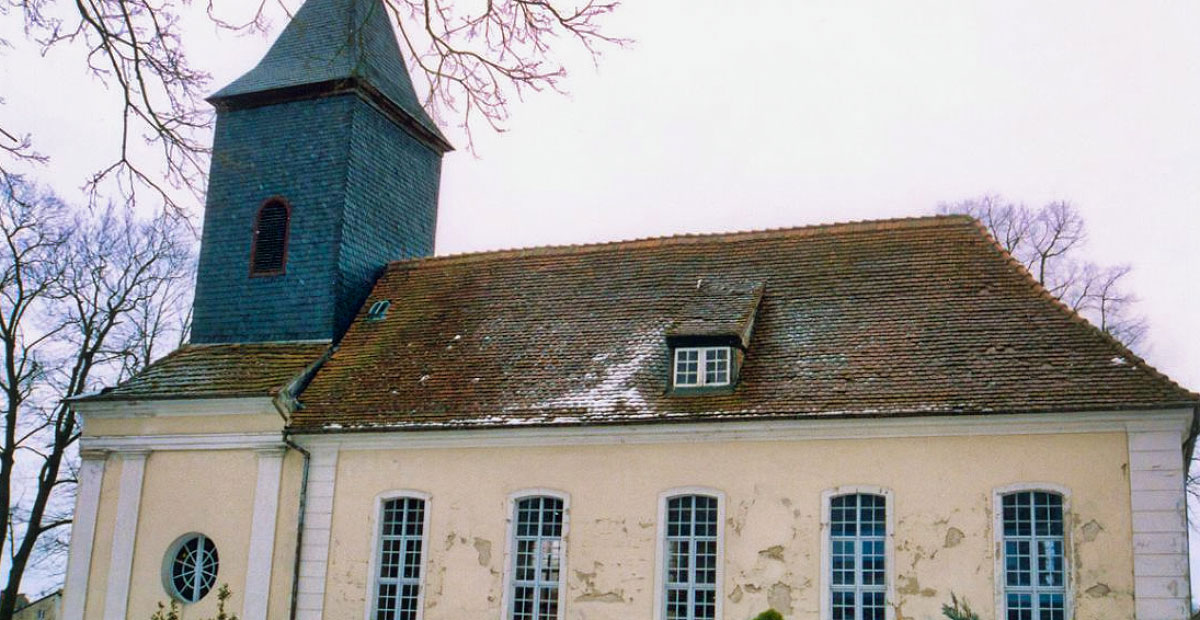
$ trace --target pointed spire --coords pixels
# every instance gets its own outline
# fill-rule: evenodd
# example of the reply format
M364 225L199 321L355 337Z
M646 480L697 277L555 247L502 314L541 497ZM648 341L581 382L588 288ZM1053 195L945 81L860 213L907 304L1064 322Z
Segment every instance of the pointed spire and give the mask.
M409 119L413 121L449 150L450 145L420 105L408 73L383 0L307 0L256 67L209 98L212 103L234 105L241 100L277 100L282 93L330 90L349 84L361 86L383 98Z

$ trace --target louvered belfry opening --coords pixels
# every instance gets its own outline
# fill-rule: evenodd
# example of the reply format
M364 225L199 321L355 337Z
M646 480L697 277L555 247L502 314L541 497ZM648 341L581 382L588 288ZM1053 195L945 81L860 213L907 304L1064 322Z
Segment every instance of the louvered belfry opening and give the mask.
M260 208L256 219L251 259L251 276L279 275L285 272L290 216L290 206L282 199L271 199Z

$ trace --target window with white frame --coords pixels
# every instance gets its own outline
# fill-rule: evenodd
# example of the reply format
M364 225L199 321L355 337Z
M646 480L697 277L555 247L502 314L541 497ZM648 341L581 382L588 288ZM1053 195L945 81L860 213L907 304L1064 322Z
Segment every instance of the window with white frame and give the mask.
M561 617L559 608L564 547L563 535L565 511L563 499L549 496L532 496L516 499L513 533L510 604L507 617L511 620L556 620Z
M1066 579L1064 559L1063 496L1055 492L1030 490L1001 495L1002 511L1004 592L1003 590L1004 620L1066 620Z
M724 386L731 384L731 347L677 347L675 351L674 366L674 386L681 387Z
M720 523L718 497L696 494L670 497L666 501L666 514L664 552L663 617L667 620L703 620L717 618L719 564L718 539Z
M219 565L219 557L215 543L207 536L197 533L192 533L179 538L170 547L166 557L165 574L168 592L175 598L185 603L195 603L204 598L213 588L216 583Z
M829 501L829 548L828 575L829 617L833 620L885 620L887 607L887 502L885 496L871 493L854 493L834 496Z
M382 502L379 523L375 578L373 618L377 620L417 620L420 615L422 571L425 544L426 502L423 498L406 496L387 499Z

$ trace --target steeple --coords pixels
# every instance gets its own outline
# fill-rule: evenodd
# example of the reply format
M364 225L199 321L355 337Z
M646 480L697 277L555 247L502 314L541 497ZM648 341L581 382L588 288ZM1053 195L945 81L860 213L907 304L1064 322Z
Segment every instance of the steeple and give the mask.
M401 122L415 122L416 129L443 151L451 150L451 146L420 104L407 71L395 33L382 0L306 0L257 66L209 98L214 105L236 107L299 97L321 95L349 88L358 88Z
M441 160L450 145L419 104L382 0L307 0L255 68L208 99L218 109L195 298L192 337L194 343L336 340L343 333L388 261L433 254Z

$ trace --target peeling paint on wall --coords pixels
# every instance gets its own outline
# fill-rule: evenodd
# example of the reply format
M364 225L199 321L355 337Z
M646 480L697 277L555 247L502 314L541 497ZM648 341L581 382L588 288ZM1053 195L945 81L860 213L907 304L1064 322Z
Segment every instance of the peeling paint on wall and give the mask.
M361 617L369 576L357 560L370 555L361 515L346 507L370 506L380 491L396 487L418 488L434 496L425 603L429 620L500 617L510 515L504 513L507 495L521 488L552 487L572 494L565 577L565 617L574 620L623 620L652 618L660 545L657 519L661 492L674 487L705 486L721 490L727 497L721 593L726 620L746 620L772 606L791 620L817 620L824 581L821 563L821 493L841 485L876 484L894 492L893 607L896 620L936 620L951 591L989 613L995 594L995 543L991 507L993 489L1022 480L1053 480L1072 490L1069 521L1076 617L1127 620L1133 617L1129 503L1113 501L1114 488L1122 486L1118 466L1129 452L1123 434L1076 435L1067 437L1023 436L1006 439L968 437L864 442L849 440L749 444L736 442L394 451L387 453L345 451L340 457L326 617ZM987 453L991 467L955 467L962 455ZM1112 467L1096 467L1097 459L1106 459ZM913 474L937 470L938 476Z
M491 562L491 555L492 543L488 540L477 537L473 538L473 545L478 555L478 562L480 566L489 567Z
M789 615L793 613L792 598L792 588L786 584L780 582L772 585L768 591L768 603L769 607L775 609L785 615Z
M1104 528L1099 523L1093 519L1081 527L1081 540L1084 542L1094 542L1099 534Z

